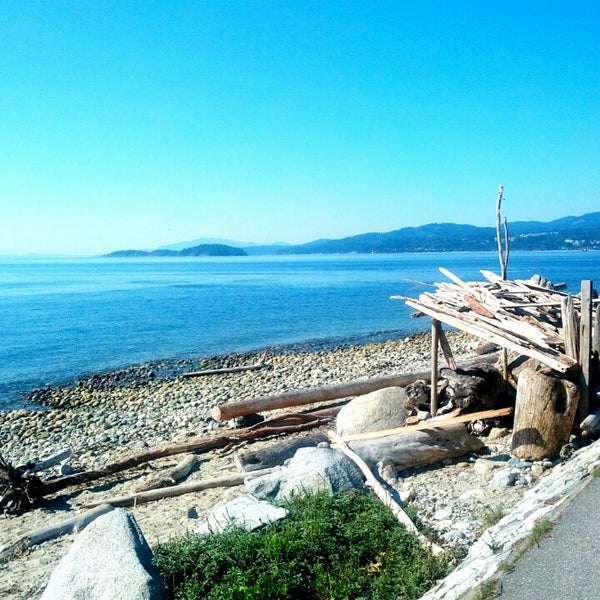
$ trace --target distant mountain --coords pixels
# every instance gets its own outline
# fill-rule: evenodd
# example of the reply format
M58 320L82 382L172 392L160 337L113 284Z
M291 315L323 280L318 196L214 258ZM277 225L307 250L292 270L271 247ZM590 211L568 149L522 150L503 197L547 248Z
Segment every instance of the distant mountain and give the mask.
M179 251L194 247L208 245L222 245L240 248L251 247L257 245L251 242L241 242L227 239L215 238L199 238L195 240L180 242L162 246L157 249L158 251L167 250Z
M179 251L164 249L159 249L154 251L126 250L116 251L104 256L114 258L131 257L162 257L185 256L246 256L247 254L245 250L241 248L237 248L221 244L203 244L192 247L186 248Z
M442 223L432 223L417 227L408 227L384 233L368 233L337 239L322 239L299 245L289 245L282 243L269 245L247 244L236 246L215 243L186 246L178 250L174 249L187 244L183 242L149 252L136 250L129 250L113 252L107 256L231 256L256 255L320 254L369 253L437 252L456 251L495 251L497 247L495 227L480 227L464 224ZM508 223L510 250L600 250L600 211L579 216L568 216L550 222L524 221Z
M418 252L472 251L494 251L497 247L495 227L481 227L448 223L433 223L417 227L409 227L385 233L369 233L338 239L322 239L300 245L284 247L271 247L272 253L280 254L387 253ZM539 222L520 222L508 223L509 240L511 250L583 250L600 249L600 211L577 217L566 217L545 223Z

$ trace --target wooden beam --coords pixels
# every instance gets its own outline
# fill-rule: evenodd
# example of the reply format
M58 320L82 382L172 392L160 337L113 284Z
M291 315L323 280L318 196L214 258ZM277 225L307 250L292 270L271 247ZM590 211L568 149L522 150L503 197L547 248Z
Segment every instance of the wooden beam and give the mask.
M590 399L591 377L592 339L592 302L593 282L590 280L585 280L581 282L581 307L579 361L581 368L581 383L582 393L581 400L579 404L578 414L579 422L582 422L589 414Z
M501 417L511 415L513 411L512 407L482 411L460 415L448 418L446 417L440 417L423 421L415 425L396 428L374 432L360 433L343 436L343 440L347 442L384 437L392 435L399 435L417 430L432 429L440 427L451 426L460 423Z
M439 334L440 324L438 320L432 318L431 339L431 367L430 402L430 412L433 417L437 414L438 406L438 393L437 389L438 379L438 356Z

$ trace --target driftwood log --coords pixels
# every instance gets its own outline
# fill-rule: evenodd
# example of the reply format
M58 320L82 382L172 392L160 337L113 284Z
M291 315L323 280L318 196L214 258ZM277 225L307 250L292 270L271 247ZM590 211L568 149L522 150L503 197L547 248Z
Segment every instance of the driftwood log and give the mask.
M237 430L220 435L210 435L192 439L187 442L149 450L94 470L74 474L48 481L43 482L40 497L56 493L69 487L98 480L138 466L147 462L179 454L193 452L202 452L226 447L244 441L262 438L273 437L285 434L307 430L329 423L333 417L334 412L330 410L317 412L310 414L296 414L279 417L242 430Z
M418 380L430 382L431 378L431 371L424 371L405 374L389 375L317 387L313 387L276 394L256 397L248 400L224 403L214 407L211 412L211 416L216 420L224 420L265 411L305 405L332 400L336 400L365 394L388 387L404 387ZM491 355L477 358L466 362L462 367L466 368L485 363L491 363L495 361L495 356Z
M216 368L184 373L180 376L187 378L220 374L226 374L257 370L265 367L269 364L266 360L266 356L263 356L259 362L249 365L230 367Z
M355 452L372 468L382 461L391 462L397 470L401 470L435 463L448 458L453 458L481 450L485 445L480 439L468 433L466 426L461 423L455 423L451 425L440 425L430 424L427 428L407 427L406 432L381 437L350 441L348 446Z
M518 458L530 460L540 460L558 455L561 447L568 442L573 425L581 395L579 387L570 381L552 374L526 368L520 375L518 383L513 434L512 438L511 453Z
M93 509L61 522L28 532L20 537L16 540L5 545L0 548L0 563L3 563L12 557L34 546L72 532L80 530L85 527L99 516L113 509L113 507L104 503Z
M127 507L159 500L166 498L174 497L218 487L229 487L241 485L247 477L255 477L270 474L276 469L264 469L251 473L239 473L211 479L192 482L178 485L166 488L158 489L105 499L96 503L91 503L84 505L87 507L94 507L103 504L108 504L113 507Z
M172 486L186 477L191 473L200 461L199 457L193 454L188 454L175 466L152 476L136 489L137 492L147 491L149 490Z

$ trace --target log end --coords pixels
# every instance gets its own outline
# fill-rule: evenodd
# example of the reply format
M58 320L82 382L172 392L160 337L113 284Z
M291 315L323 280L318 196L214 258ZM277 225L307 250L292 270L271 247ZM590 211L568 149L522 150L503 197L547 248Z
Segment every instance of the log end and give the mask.
M210 412L213 419L217 421L221 421L224 420L220 406L217 405L212 408Z

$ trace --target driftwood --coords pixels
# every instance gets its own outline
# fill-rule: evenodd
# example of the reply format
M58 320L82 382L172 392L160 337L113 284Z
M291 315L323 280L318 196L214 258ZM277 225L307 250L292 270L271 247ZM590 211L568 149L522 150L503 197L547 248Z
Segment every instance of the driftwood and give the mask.
M328 437L324 433L318 432L290 440L286 440L280 443L267 447L261 448L257 450L239 453L234 457L234 461L240 470L251 472L259 469L268 468L283 464L287 460L292 457L298 449L305 447L316 447L319 443L328 441Z
M568 442L581 394L580 390L573 382L531 369L527 369L521 373L518 384L511 452L516 457L529 460L538 460L558 455L561 447Z
M448 417L446 415L422 421L415 425L384 430L380 431L355 434L343 436L345 442L374 439L394 435L401 435L410 434L415 431L447 427L476 420L480 420L498 418L511 415L513 411L512 407L482 411Z
M136 493L129 495L120 496L106 499L96 503L89 503L84 506L88 507L94 507L103 504L108 504L113 507L122 507L133 506L154 501L219 487L229 487L241 485L247 477L256 477L272 473L275 469L271 468L256 471L251 474L245 473L229 475L212 479L197 481L165 488Z
M49 469L57 465L71 457L73 451L69 448L65 448L43 459L35 461L30 461L16 468L17 469L34 473Z
M407 305L426 315L487 341L536 359L553 369L564 372L578 362L564 352L564 343L560 330L560 302L566 294L522 281L505 281L500 277L487 271L481 271L488 282L465 282L444 268L439 270L453 282L436 284L436 293L425 292L417 299L394 296L403 299Z
M245 429L220 435L212 435L192 439L187 442L149 450L94 470L74 474L44 482L41 492L40 497L56 493L66 488L104 478L138 466L144 463L166 457L189 452L202 452L226 447L233 444L249 440L277 436L293 432L308 430L330 422L332 418L331 414L296 414L283 416Z
M403 387L419 379L429 379L429 372L422 372L406 375L391 375L324 386L307 388L274 395L262 396L244 401L231 402L218 405L212 409L211 416L216 420L225 420L258 412L315 403L365 394L382 388L396 386Z
M392 512L399 522L403 524L406 528L418 537L425 545L431 549L434 554L439 554L443 552L442 548L427 539L417 528L402 508L394 499L391 493L378 481L369 467L364 460L348 447L338 434L333 431L329 431L328 434L334 445L350 459L360 470L365 478L366 483L373 491L376 495Z
M184 373L181 376L185 378L214 375L217 374L225 374L242 372L261 369L269 365L264 355L259 362L249 365L233 367L216 368Z
M408 374L383 376L317 387L306 388L277 394L257 397L249 400L225 403L215 406L210 413L215 420L226 420L263 411L292 407L345 398L366 394L370 392L388 387L404 387L418 380L431 381L431 374L428 370ZM495 361L493 355L479 357L466 363L464 367Z
M380 437L359 440L349 442L350 448L363 458L365 462L374 468L380 461L390 462L399 470L433 464L448 458L455 458L471 452L479 451L484 447L484 443L478 438L468 433L467 429L464 424L455 423L451 425L431 425L427 428L407 427L405 432Z
M71 518L49 526L31 531L25 534L15 541L5 545L0 548L0 563L4 563L12 557L21 553L31 547L56 538L69 533L83 529L85 527L99 516L113 509L113 507L104 503L91 510L87 511L81 514Z
M189 454L179 463L175 466L151 477L135 490L139 492L155 489L172 486L189 475L200 461L199 457L193 454Z

